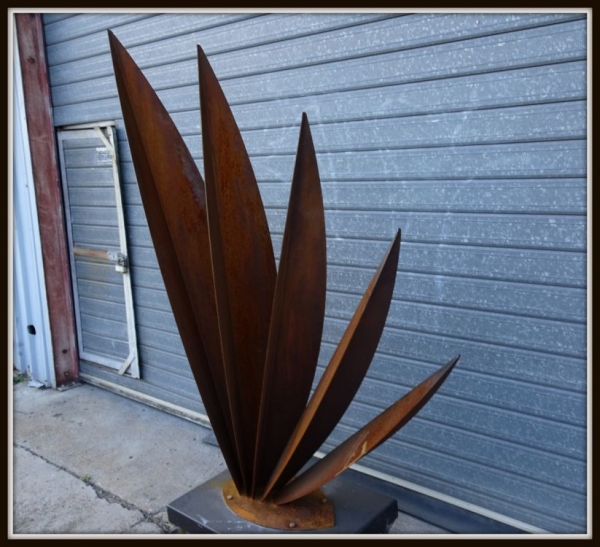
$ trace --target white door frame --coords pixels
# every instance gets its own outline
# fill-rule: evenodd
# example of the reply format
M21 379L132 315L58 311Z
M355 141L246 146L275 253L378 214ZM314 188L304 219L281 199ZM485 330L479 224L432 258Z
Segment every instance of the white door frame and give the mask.
M133 378L140 378L138 353L131 279L128 261L127 241L118 164L118 155L116 143L116 133L113 121L92 123L63 128L58 131L57 135L67 226L68 241L69 245L77 329L77 335L79 343L79 354L82 359L115 369L121 375L126 374ZM120 248L118 254L107 250L74 247L73 240L66 173L66 168L64 160L64 141L78 138L99 138L105 146L105 151L112 164L114 186ZM85 350L82 342L83 338L81 329L78 291L75 264L75 255L90 257L114 264L115 270L122 275L123 282L129 353L125 361L120 361L114 358L93 353Z

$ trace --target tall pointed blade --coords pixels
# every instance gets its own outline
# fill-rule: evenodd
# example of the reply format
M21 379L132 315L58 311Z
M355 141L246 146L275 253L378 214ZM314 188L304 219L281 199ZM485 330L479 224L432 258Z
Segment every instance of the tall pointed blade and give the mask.
M252 484L255 445L269 327L276 277L275 261L267 222L259 191L245 146L226 99L202 49L198 47L201 109L209 231L221 345L236 444L243 475L248 486Z
M110 30L109 39L119 95L141 196L162 275L185 350L208 415L234 481L241 487L241 478L235 450L216 322L216 308L214 298L214 286L211 268L203 181L189 152L166 110L133 60Z
M306 406L315 372L319 353L324 318L326 285L326 241L323 203L316 157L307 117L303 114L297 157L290 195L288 212L284 234L271 318L256 449L253 494L255 495L263 489Z
M443 383L461 356L457 356L425 380L336 448L321 460L296 479L284 487L274 498L275 503L280 504L288 503L313 491L342 472L359 459L373 450L403 427L428 401Z
M337 424L351 402L363 379L372 359L380 339L389 309L394 286L399 255L401 234L399 230L387 253L373 277L332 358L308 404L265 490L265 495L278 486L282 486L297 473L326 439Z

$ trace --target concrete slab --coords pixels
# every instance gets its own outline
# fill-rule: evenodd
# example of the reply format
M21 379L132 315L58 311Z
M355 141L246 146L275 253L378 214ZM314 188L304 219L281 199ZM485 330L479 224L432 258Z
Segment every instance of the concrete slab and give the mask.
M14 390L14 444L23 446L60 467L67 468L78 476L89 476L93 483L151 514L163 509L166 503L225 469L225 465L219 448L201 442L208 429L96 387L85 385L63 392L33 389L19 383Z
M38 389L19 383L13 387L13 533L18 534L74 534L78 533L137 534L153 534L178 532L167 520L166 505L226 469L219 447L203 442L210 430L180 418L97 387L85 384L66 391ZM441 529L401 513L389 533L442 533Z
M134 533L135 528L145 517L140 511L126 508L117 503L100 498L93 487L82 480L32 454L21 448L16 448L14 452L14 532L22 534L43 534L62 533L85 534L113 534Z

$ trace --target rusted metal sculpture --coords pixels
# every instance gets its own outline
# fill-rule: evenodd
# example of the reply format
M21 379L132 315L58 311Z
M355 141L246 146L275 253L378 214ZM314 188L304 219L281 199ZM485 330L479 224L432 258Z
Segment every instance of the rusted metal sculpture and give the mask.
M290 515L303 514L301 529L332 527L334 508L318 489L400 429L434 395L459 359L458 355L305 472L296 476L333 430L355 396L377 348L391 302L400 248L400 230L396 235L366 291L312 397L310 393L316 369L324 318L326 277L325 221L318 168L308 120L303 113L296 161L278 272L276 268L265 212L249 158L225 96L202 49L198 46L198 58L205 181L168 113L133 60L113 34L109 33L115 76L136 174L159 264L186 354L233 482L224 486L224 500L237 514L253 522L275 528L288 528Z

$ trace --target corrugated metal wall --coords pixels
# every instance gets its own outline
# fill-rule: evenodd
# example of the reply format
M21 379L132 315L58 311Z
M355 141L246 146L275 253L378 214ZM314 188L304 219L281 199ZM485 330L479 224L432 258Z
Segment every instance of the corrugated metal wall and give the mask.
M338 442L458 352L463 358L440 392L406 428L363 461L366 466L553 532L584 531L586 523L586 22L584 13L536 14L196 14L47 15L45 21L56 126L110 119L117 119L143 381L121 379L122 383L193 409L201 411L158 270L136 184L119 108L105 29L111 28L141 66L178 125L196 159L201 163L195 44L200 43L209 56L243 132L261 188L277 250L280 246L301 114L305 110L312 124L326 206L329 263L327 313L321 364L325 365L397 227L403 228L400 268L388 322L368 377L332 440Z
M13 168L12 205L13 216L12 223L12 297L13 318L12 327L13 343L12 366L21 373L29 374L31 380L52 387L56 387L46 288L34 183L31 162L31 155L25 109L17 42L15 37L13 44L13 53L12 110L13 130L12 153Z

